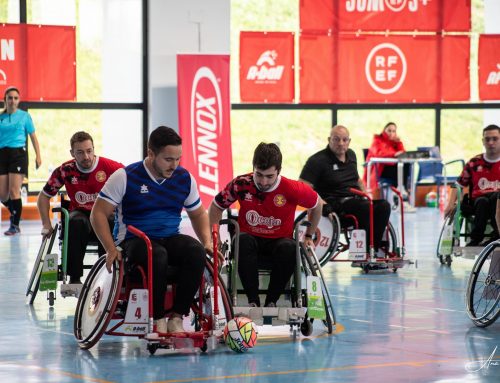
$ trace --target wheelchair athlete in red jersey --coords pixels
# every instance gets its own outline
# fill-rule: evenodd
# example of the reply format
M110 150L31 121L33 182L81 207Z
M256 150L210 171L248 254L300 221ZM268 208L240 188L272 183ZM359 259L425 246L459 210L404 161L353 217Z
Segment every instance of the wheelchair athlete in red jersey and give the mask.
M215 197L209 209L210 225L219 224L223 210L230 207L237 200L240 206L238 221L241 231L239 243L239 257L238 272L250 306L260 307L258 272L259 264L265 263L271 266L270 280L265 303L265 307L274 307L295 269L296 259L296 244L293 235L295 212L298 205L310 209L311 226L306 229L304 244L313 247L312 235L315 231L322 212L322 204L318 195L310 186L298 181L288 179L280 175L283 157L277 144L260 143L254 151L253 164L253 172L236 177L220 192Z

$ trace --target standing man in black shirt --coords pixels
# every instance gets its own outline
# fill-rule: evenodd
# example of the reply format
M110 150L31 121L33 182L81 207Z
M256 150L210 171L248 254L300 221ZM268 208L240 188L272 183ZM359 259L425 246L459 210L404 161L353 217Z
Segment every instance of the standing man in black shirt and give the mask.
M316 190L326 203L323 210L325 216L333 211L339 214L352 214L358 219L359 229L364 229L368 235L370 229L369 216L369 201L350 192L350 187L366 192L366 188L358 173L356 156L353 150L349 149L350 138L348 129L341 125L336 125L331 129L327 147L311 156L307 161L300 175L300 180L309 184ZM379 248L384 231L388 224L390 215L390 204L385 200L374 200L374 245L376 253Z

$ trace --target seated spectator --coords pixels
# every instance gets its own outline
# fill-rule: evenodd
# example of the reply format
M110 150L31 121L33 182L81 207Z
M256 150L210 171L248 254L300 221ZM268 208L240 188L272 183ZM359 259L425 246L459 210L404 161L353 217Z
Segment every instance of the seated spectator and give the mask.
M359 175L357 168L357 159L353 150L349 149L350 140L348 128L340 125L332 127L328 142L328 146L315 154L308 159L300 175L300 180L310 184L318 193L326 203L323 213L326 215L331 211L341 214L351 214L357 217L360 229L364 229L368 235L370 229L369 214L369 201L356 195L349 191L352 188L366 192L365 186ZM384 200L374 200L374 244L375 250L379 249L385 229L388 225L390 214L390 204Z
M376 134L368 151L366 161L367 162L372 158L395 158L405 152L404 145L397 134L397 125L393 122L388 122L385 126L381 134ZM382 183L398 187L397 164L391 164L375 163L371 169L370 180L367 179L367 170L365 167L364 176L364 180L366 185L373 189L378 183ZM406 190L409 182L410 168L409 164L404 164L403 177L405 189L402 194L406 199L408 194ZM405 212L413 212L416 210L407 203L405 203Z
M496 125L489 125L483 129L483 134L482 141L485 148L485 153L479 154L468 161L457 181L462 187L468 187L470 196L470 204L474 215L473 226L467 246L477 246L484 245L487 243L481 243L484 238L486 226L489 220L494 230L494 235L488 242L498 239L498 228L495 219L496 206L499 192L500 192L500 127ZM454 209L457 198L457 193L456 189L451 189L450 198L447 206L444 212L447 217Z

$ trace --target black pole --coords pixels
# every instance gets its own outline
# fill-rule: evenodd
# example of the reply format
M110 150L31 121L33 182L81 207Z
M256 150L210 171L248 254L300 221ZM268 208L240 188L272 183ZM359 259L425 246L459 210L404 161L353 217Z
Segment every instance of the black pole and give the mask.
M142 63L143 67L142 90L142 110L143 114L142 119L142 130L143 157L145 157L147 153L147 145L149 125L149 0L144 0L142 10L142 52L143 58Z

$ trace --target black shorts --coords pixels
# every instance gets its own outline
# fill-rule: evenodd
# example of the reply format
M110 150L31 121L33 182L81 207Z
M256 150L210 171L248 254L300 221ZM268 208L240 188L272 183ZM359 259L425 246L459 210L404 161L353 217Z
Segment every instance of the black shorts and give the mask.
M11 173L20 174L27 174L28 162L27 152L25 147L15 148L10 148L0 148L0 175L3 175Z

